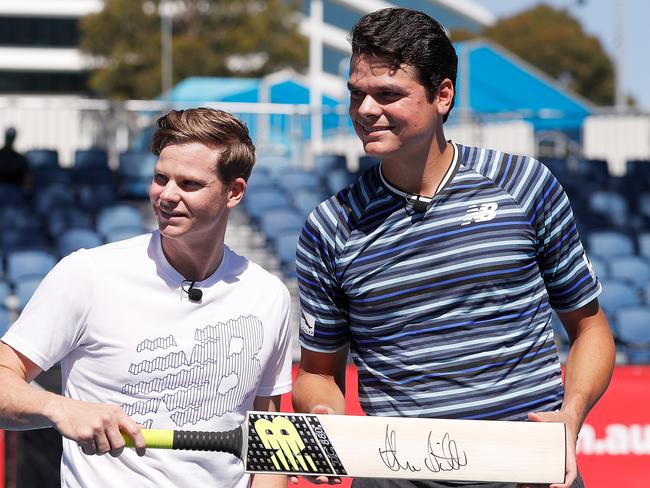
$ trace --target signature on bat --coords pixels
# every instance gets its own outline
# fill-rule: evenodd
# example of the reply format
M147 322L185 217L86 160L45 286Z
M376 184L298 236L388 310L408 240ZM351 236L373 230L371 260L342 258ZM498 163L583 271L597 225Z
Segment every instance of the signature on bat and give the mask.
M378 449L380 458L387 468L395 472L401 471L418 472L426 469L434 473L459 470L468 464L466 453L460 449L456 442L449 433L444 433L441 439L437 441L433 438L433 431L429 432L425 449L425 454L422 461L407 459L398 453L398 437L394 429L387 424L383 448Z

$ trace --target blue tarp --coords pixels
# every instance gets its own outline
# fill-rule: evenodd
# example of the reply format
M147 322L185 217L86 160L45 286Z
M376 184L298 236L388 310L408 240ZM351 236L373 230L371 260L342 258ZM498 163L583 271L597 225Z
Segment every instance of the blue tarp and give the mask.
M567 130L580 128L585 117L593 113L593 107L589 102L563 88L557 82L519 58L505 50L487 41L470 41L455 44L459 59L459 68L456 91L456 107L463 107L463 76L466 72L462 64L467 56L470 85L469 104L472 113L487 117L497 117L509 114L519 114L537 129L550 129ZM449 117L453 122L459 111Z

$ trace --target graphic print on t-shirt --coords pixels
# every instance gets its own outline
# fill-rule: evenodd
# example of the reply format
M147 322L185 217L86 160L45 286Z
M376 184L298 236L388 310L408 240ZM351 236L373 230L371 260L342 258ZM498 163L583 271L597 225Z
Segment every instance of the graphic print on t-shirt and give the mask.
M189 357L178 345L173 335L140 341L135 351L142 354L158 350L160 355L129 365L129 371L135 380L123 386L121 392L136 397L147 397L147 399L132 403L126 403L121 406L127 415L137 415L145 418L136 420L150 429L153 422L152 416L162 408L166 409L175 425L179 427L220 416L237 409L251 392L260 375L261 365L258 356L263 340L263 330L261 321L255 316L242 316L227 322L196 329L194 333L194 343Z

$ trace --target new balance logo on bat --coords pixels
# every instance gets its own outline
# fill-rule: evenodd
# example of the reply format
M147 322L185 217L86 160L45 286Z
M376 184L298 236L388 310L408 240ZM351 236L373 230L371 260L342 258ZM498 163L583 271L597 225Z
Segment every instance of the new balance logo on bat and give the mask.
M246 470L254 472L266 472L315 473L339 476L347 474L345 469L338 455L327 434L315 415L289 415L250 413L249 417L247 465Z
M473 222L483 222L493 220L496 216L496 212L499 205L495 202L490 202L479 205L475 203L469 207L464 217L462 225L463 226L470 224Z
M305 445L300 435L289 419L281 417L276 417L272 421L265 419L260 419L254 422L254 427L262 442L265 448L270 449L275 451L271 458L273 464L278 471L286 470L310 472L318 471L312 459L308 454L304 454Z

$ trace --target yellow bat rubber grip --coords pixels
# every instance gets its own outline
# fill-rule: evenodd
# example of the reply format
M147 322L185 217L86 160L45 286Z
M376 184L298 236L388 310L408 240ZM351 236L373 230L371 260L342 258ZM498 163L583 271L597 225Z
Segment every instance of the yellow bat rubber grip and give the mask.
M174 434L173 430L142 429L141 432L145 440L146 447L150 448L173 449ZM128 434L122 433L122 435L126 443L126 447L135 447L133 440Z

